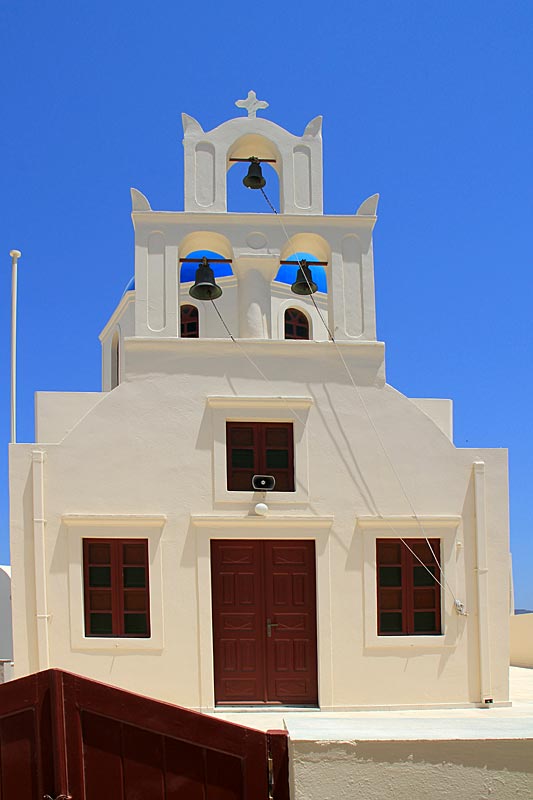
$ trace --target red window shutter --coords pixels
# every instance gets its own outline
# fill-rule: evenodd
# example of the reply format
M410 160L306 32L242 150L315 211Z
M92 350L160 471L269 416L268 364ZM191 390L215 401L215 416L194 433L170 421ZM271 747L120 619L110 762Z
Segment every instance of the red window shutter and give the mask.
M227 485L229 491L252 491L252 475L260 473L260 466L258 454L259 445L258 438L258 429L256 423L235 422L226 422L227 463Z
M294 459L293 426L290 422L228 422L226 424L227 459L227 486L229 491L252 491L252 478L254 474L272 475L276 481L275 491L294 491Z
M85 539L83 543L84 569L85 636L142 638L150 636L148 554L148 542L144 540L121 540Z
M428 545L425 539L378 539L376 544L377 578L378 635L408 635L441 634L440 587L436 579L440 580L439 574L440 552L440 540L431 538Z
M192 305L189 304L181 306L180 311L181 334L181 338L199 338L199 322L198 309Z
M260 459L261 474L271 475L276 479L275 491L290 492L294 491L294 465L293 442L293 423L257 423L261 426L260 431L261 438Z
M309 340L309 322L304 313L297 309L293 308L290 308L285 311L284 319L285 329L285 339L292 339Z

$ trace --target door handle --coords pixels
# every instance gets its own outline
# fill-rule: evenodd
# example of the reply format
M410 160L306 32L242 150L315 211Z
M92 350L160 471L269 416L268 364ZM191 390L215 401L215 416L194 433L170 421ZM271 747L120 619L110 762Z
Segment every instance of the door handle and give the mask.
M276 623L273 623L270 618L267 618L266 622L267 628L267 637L271 639L272 633L272 628L276 628L280 624Z

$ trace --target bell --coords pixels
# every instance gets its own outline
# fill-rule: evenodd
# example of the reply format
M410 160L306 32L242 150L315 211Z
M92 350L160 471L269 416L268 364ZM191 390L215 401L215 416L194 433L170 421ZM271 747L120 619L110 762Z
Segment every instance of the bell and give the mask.
M222 289L216 284L213 270L212 270L206 257L202 257L196 272L194 285L190 288L189 293L195 299L204 301L209 300L214 300L222 295Z
M247 174L243 180L244 186L251 189L261 189L266 185L266 181L263 176L261 168L260 161L257 157L250 157L250 165Z
M294 283L291 286L292 292L299 295L310 295L316 292L318 288L316 283L312 279L312 274L306 260L302 259L299 266Z

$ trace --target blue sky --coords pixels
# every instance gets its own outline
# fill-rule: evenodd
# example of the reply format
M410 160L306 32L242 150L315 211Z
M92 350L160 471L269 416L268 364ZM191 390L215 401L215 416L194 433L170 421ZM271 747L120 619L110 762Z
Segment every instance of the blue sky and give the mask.
M142 190L156 209L182 210L182 159L180 113L185 110L208 129L241 112L232 105L252 88L271 104L265 115L298 134L316 114L324 114L325 213L353 213L363 199L378 191L381 195L375 242L378 335L386 342L388 382L409 396L454 398L456 445L510 448L511 524L517 606L533 608L531 395L532 199L531 72L532 2L388 0L317 3L274 0L259 6L247 2L187 4L158 0L147 3L106 2L39 3L17 0L0 8L0 54L2 70L0 289L0 439L0 562L8 561L7 443L9 439L9 348L10 248L19 247L19 440L33 440L33 391L100 389L100 353L98 336L134 270L129 186Z

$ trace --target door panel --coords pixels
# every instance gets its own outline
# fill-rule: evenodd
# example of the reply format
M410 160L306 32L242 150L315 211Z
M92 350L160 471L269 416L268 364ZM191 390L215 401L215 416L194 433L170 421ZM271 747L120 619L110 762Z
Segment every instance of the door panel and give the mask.
M315 553L314 541L293 542L277 541L265 541L264 545L266 585L266 601L267 615L277 627L273 628L271 637L267 637L267 692L269 699L286 704L317 704L316 619Z
M316 704L318 700L317 683L315 550L313 541L238 541L214 540L211 545L215 681L215 695L217 703L261 703Z
M216 697L226 702L264 702L264 665L263 616L261 608L262 595L261 542L214 541L212 545L212 580L214 632L215 686Z

